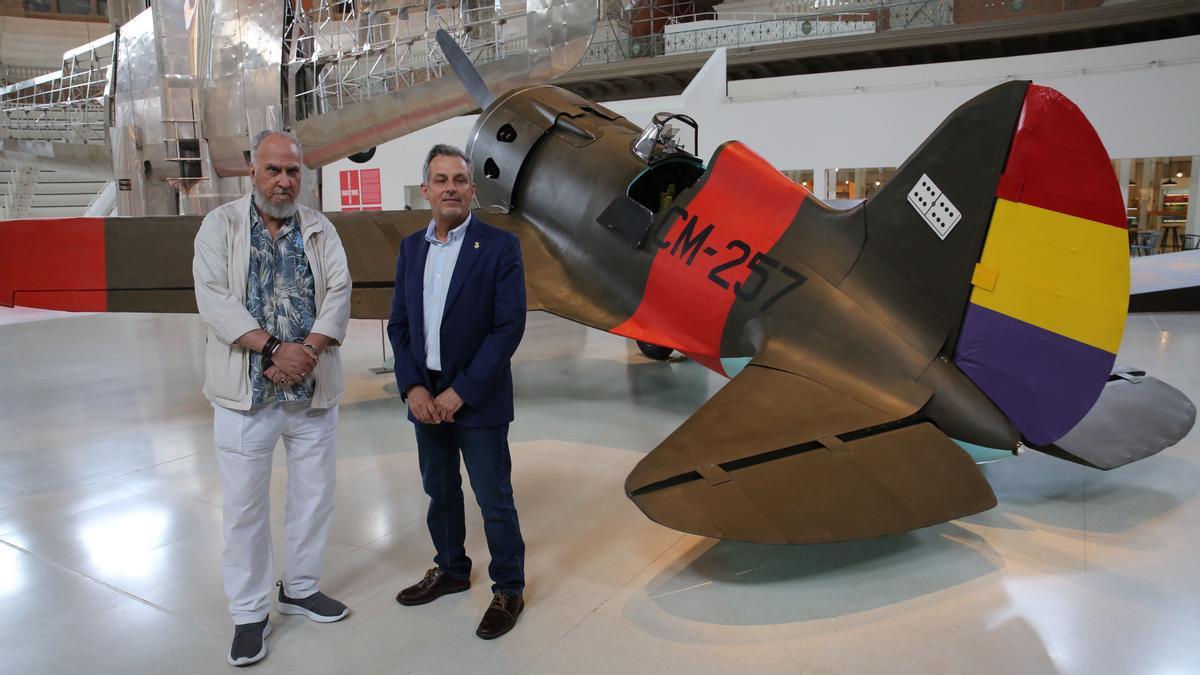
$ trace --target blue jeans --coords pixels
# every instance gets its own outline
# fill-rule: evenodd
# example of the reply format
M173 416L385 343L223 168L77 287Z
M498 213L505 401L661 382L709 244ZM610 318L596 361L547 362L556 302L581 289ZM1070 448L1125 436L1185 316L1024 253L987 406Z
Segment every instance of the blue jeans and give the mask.
M511 484L511 461L507 439L508 426L475 428L461 428L452 423L428 425L417 422L415 426L423 488L430 499L427 523L436 551L435 564L452 577L468 579L472 563L465 550L465 524L464 501L459 463L460 454L466 466L472 488L483 515L485 535L491 558L489 574L493 582L492 590L521 594L524 587L524 543L521 535Z

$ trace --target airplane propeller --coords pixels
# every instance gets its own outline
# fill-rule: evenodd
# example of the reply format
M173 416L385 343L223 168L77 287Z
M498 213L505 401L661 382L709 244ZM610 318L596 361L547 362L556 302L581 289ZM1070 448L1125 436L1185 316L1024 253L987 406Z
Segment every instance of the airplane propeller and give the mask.
M452 69L467 91L475 101L479 104L481 109L485 109L495 100L495 96L488 88L466 54L444 29L438 29L436 33L436 40Z

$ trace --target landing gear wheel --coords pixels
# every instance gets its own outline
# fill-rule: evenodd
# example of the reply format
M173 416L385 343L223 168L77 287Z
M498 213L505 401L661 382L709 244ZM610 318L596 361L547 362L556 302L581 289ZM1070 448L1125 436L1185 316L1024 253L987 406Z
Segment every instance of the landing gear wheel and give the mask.
M642 354L651 359L661 361L667 360L673 352L673 349L638 340L636 343Z

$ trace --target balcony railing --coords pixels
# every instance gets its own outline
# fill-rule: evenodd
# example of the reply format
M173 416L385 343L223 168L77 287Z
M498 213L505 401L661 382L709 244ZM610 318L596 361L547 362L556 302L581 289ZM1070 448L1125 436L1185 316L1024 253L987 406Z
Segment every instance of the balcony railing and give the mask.
M639 5L638 19L632 14L619 23L624 34L612 39L593 41L580 64L613 63L635 58L713 51L720 47L736 48L925 27L999 20L1097 7L1102 0L864 0L780 0L771 4L780 12L722 12L718 6L713 12L673 15L681 0L661 0L661 6L652 1L650 5Z

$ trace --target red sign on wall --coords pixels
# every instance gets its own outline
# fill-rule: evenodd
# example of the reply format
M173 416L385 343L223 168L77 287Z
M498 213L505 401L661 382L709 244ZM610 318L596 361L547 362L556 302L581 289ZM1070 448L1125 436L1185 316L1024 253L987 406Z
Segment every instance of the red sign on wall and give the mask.
M364 169L362 170L344 170L340 172L341 207L343 211L357 211L382 210L380 169Z

